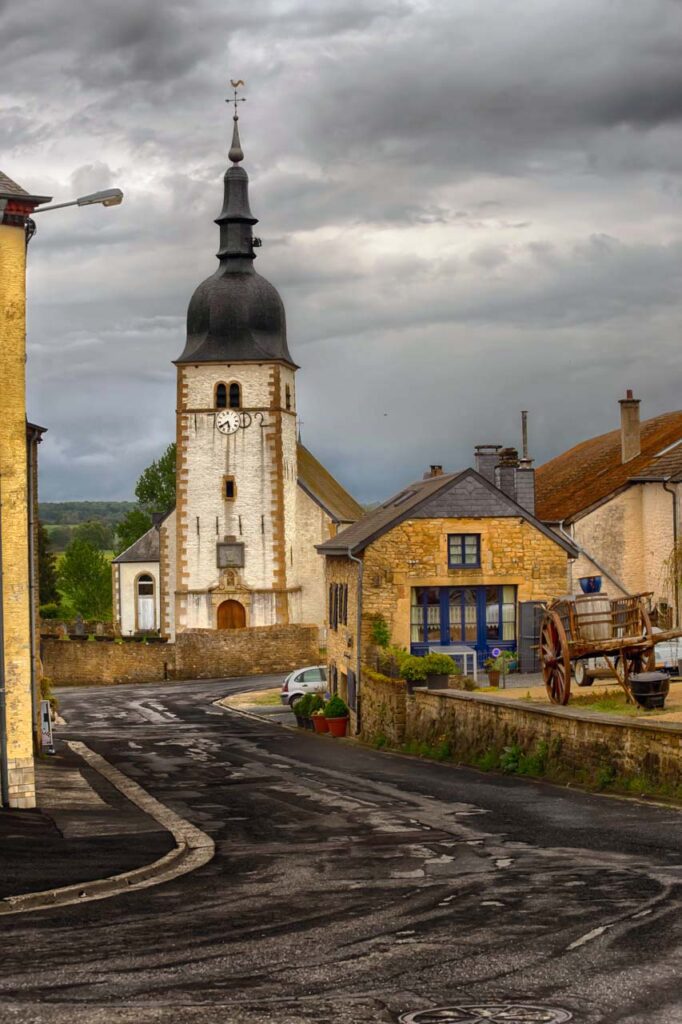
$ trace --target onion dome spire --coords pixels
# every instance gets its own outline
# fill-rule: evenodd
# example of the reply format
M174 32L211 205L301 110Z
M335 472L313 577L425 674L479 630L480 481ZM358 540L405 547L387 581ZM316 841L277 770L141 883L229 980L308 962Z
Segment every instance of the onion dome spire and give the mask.
M244 81L231 81L234 97L226 101L234 104L233 132L229 155L230 165L224 174L224 198L222 211L216 221L220 229L219 265L214 274L196 288L188 307L186 347L176 363L259 361L279 361L295 367L287 346L285 310L277 290L254 270L255 249L261 242L253 237L252 228L258 222L249 209L248 176L241 164L244 157L239 134L237 104L245 100L236 93Z

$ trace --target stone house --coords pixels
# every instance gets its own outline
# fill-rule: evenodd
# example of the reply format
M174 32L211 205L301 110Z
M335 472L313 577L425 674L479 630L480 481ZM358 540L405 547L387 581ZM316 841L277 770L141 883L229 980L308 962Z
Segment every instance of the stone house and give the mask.
M585 441L540 466L536 471L537 513L543 520L550 522L579 548L579 556L574 564L569 592L577 592L579 576L602 575L604 592L612 597L641 592L651 592L661 623L680 624L680 589L670 585L667 569L674 549L679 545L680 504L682 477L682 412L671 412L640 422L640 401L629 391L620 402L621 428Z
M518 650L526 633L534 644L534 611L540 603L566 592L570 575L569 561L578 554L571 540L554 532L534 515L534 473L528 460L519 461L514 449L480 445L476 453L476 468L445 475L440 466L432 466L424 479L410 484L359 521L318 546L326 561L328 629L327 654L331 681L355 711L363 654L371 643L372 619L381 614L389 627L392 643L421 655L435 649L451 653L467 648L474 650L479 668L494 648Z

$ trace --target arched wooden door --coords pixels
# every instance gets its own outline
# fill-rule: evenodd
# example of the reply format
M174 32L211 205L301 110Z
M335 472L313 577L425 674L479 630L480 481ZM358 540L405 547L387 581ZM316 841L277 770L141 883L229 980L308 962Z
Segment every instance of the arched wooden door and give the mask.
M226 600L219 605L217 611L217 629L234 629L245 628L246 624L246 611L243 605L239 602L235 600Z

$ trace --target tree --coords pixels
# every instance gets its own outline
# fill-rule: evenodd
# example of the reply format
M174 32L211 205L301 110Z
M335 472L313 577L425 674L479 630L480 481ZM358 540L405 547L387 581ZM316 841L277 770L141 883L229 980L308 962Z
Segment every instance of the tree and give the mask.
M56 557L51 545L49 534L42 523L38 524L38 564L39 586L39 604L59 603L59 594L57 586L57 572Z
M129 547L152 527L152 521L150 515L141 508L137 507L130 510L116 526L116 551L118 555Z
M107 558L87 540L74 539L67 549L59 569L59 585L74 611L86 618L110 619L112 602L111 568Z
M104 551L111 550L113 546L113 531L109 525L99 520L90 520L78 525L74 531L74 539L87 541L100 551Z
M138 480L135 490L135 494L142 508L149 513L153 512L166 514L171 511L175 504L176 458L176 443L170 444L161 457L145 469Z
M50 533L50 541L56 551L64 551L73 538L73 527L64 525L60 525L55 527Z

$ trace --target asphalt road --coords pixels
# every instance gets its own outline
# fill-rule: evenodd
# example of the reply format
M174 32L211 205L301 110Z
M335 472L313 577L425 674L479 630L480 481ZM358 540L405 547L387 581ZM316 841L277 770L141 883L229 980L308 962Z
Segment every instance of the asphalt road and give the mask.
M253 686L253 680L63 691L60 697L67 725L59 736L82 739L159 799L215 838L217 856L202 869L169 883L109 900L0 919L0 1020L21 1024L233 1022L237 1024L350 1024L397 1021L400 1014L435 1007L471 1008L414 1018L420 1024L442 1021L567 1020L547 1008L564 1009L579 1024L682 1023L682 859L679 811L403 758L237 716L211 706L216 697ZM533 1011L503 1010L511 1004L539 1007Z

